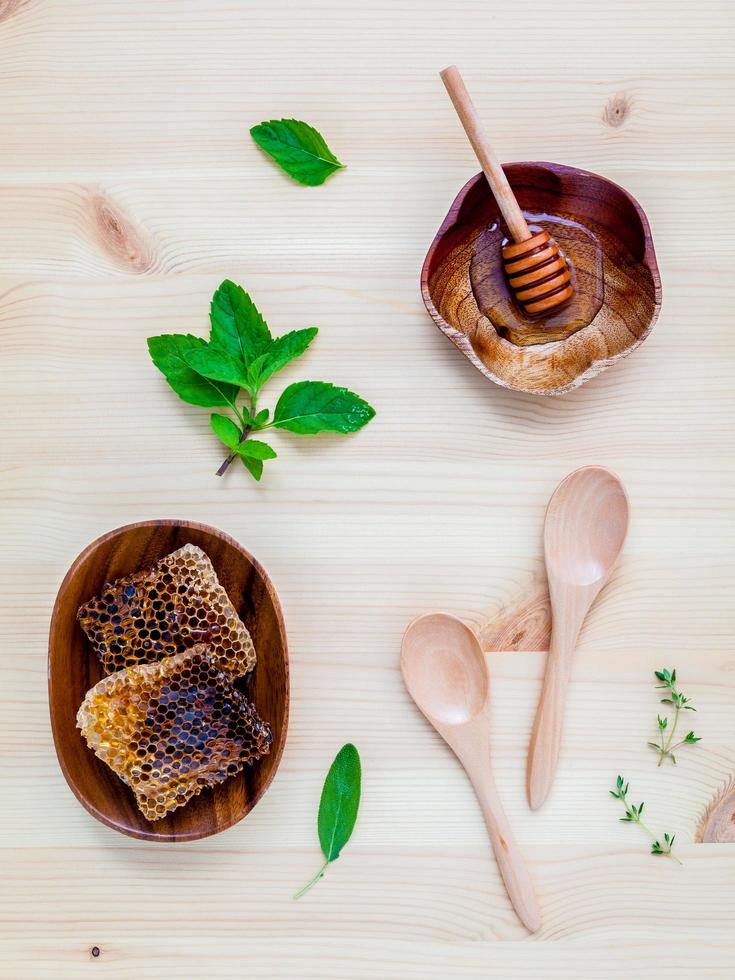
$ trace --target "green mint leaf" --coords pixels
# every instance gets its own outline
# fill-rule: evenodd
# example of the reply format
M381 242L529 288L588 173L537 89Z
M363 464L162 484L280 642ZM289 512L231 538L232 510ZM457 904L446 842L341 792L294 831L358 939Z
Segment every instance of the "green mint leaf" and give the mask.
M355 393L325 382L302 381L288 386L278 400L271 425L299 434L306 435L327 431L345 433L357 431L369 422L375 415L374 409Z
M307 328L302 330L294 331L275 339L265 353L261 354L250 366L248 374L251 390L257 392L268 379L287 364L304 353L318 332L318 328Z
M253 424L258 427L264 425L267 421L269 417L270 413L267 408L260 410L252 420Z
M256 481L260 481L263 471L263 462L262 460L238 454L243 464Z
M184 402L204 407L226 406L235 402L239 389L231 384L205 378L189 366L186 359L193 350L198 350L207 346L203 339L187 334L170 334L151 337L147 341L149 353L154 364L165 377L169 385Z
M246 439L237 446L237 451L241 456L262 461L276 458L277 454L269 445L261 441L253 439Z
M190 367L205 378L228 383L239 387L247 387L247 379L239 360L224 350L209 345L202 347L196 347L186 353L185 360Z
M233 450L237 450L239 445L240 438L242 433L239 427L228 417L214 412L210 417L211 428L220 441Z
M313 186L322 184L326 178L343 166L329 149L324 139L318 131L302 121L291 119L266 121L251 128L250 133L256 144L275 160L278 165L295 180L304 185Z
M226 279L215 292L211 304L210 314L211 328L211 345L222 349L234 357L245 369L270 346L272 339L268 326L247 293L240 286Z
M361 767L359 753L353 744L347 743L340 751L335 758L326 778L322 791L318 816L318 834L324 857L330 862L337 859L352 833L358 813L361 791Z

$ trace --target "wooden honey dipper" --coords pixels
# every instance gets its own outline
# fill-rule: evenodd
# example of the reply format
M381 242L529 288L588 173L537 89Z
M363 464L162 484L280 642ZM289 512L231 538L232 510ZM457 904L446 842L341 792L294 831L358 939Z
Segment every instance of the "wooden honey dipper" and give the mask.
M547 231L531 232L502 168L492 148L457 67L451 65L440 73L451 100L485 175L513 241L502 248L503 265L511 289L518 304L526 315L536 317L554 312L572 298L574 291L566 258Z

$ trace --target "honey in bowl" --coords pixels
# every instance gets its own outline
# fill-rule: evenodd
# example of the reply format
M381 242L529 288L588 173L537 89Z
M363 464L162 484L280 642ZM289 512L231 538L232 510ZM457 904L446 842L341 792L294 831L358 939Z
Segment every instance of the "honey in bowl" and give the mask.
M548 231L566 257L571 276L573 295L565 305L543 316L529 317L514 299L504 269L502 251L508 240L498 222L493 223L478 235L474 244L474 252L470 265L470 283L478 308L490 321L499 336L519 346L536 345L565 339L590 324L601 310L604 300L603 249L598 237L580 222L563 216L523 212L531 232Z

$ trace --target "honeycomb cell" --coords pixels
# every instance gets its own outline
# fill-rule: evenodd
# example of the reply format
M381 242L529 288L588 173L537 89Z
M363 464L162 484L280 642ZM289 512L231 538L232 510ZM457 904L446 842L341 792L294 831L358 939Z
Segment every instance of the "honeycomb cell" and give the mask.
M199 547L188 544L159 560L153 568L135 573L106 586L104 592L81 606L77 617L107 673L165 658L200 643L207 643L222 669L233 678L244 675L255 666L256 654L250 635L218 580L209 558Z
M133 790L138 807L148 820L156 821L211 786L217 785L269 752L272 736L268 725L260 719L253 705L235 688L208 646L201 644L155 663L126 668L100 680L87 694L77 714L77 724L91 749Z

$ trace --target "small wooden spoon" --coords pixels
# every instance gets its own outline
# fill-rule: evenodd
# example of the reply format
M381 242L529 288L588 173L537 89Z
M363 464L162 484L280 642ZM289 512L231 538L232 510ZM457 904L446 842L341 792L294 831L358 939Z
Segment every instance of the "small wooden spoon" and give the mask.
M402 642L401 668L407 689L420 710L452 749L464 767L472 783L481 806L498 865L511 901L522 923L533 933L541 927L541 916L531 879L500 802L490 766L488 703L489 683L486 662L476 636L461 620L446 614L436 613L419 617L408 626Z
M552 612L552 632L543 685L529 748L527 766L527 794L530 807L535 810L541 806L549 794L555 774L561 741L564 708L574 649L581 626L592 603L609 578L625 541L629 522L629 502L624 487L616 475L602 467L588 466L571 472L556 489L547 508L544 530L544 549Z

